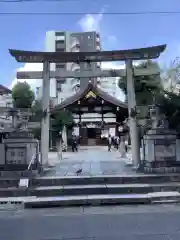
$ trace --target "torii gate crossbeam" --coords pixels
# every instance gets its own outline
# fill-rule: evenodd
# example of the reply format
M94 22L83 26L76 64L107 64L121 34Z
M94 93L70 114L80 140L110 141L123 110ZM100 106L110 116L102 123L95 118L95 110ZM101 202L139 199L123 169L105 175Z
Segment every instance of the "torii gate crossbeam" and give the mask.
M58 69L55 71L50 71L50 75L49 73L50 78L59 78L57 79L63 78L61 79L70 78L85 78L104 77L122 77L126 76L126 70L121 69L121 70L112 69L110 70L103 70L97 69L94 71L86 70L82 72L80 71L67 71L60 69L59 71ZM19 79L42 79L43 77L43 72L41 71L19 71L16 76L18 80ZM141 76L156 75L160 74L160 69L153 67L146 69L137 69L135 68L133 73L135 77L136 76Z
M42 120L41 129L41 153L43 164L48 163L49 137L49 111L50 89L50 81L51 74L57 74L57 72L55 73L50 72L50 62L60 63L75 62L77 63L82 62L92 62L115 61L125 61L126 67L127 84L128 94L128 107L130 123L131 146L132 150L133 162L135 166L138 166L140 162L140 150L138 142L138 136L136 119L136 115L131 113L136 112L136 104L135 93L134 89L133 60L138 60L158 58L165 49L167 45L161 45L153 47L137 49L114 51L88 52L65 52L61 53L57 52L38 52L15 50L9 49L10 54L19 62L30 62L43 63L43 73L38 73L41 78L42 75L43 79L42 110L46 112L46 114ZM89 72L89 76L95 77L99 74L103 74L101 70L99 73L95 72ZM105 73L114 78L115 73L109 71ZM79 73L81 78L85 73L87 76L87 71L84 73ZM70 72L64 72L64 76ZM72 76L75 77L75 72Z

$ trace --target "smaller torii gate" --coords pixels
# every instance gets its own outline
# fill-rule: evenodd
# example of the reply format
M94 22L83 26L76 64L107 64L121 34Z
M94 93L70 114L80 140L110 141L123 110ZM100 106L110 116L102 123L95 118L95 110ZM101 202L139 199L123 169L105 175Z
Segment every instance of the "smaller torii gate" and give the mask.
M116 77L127 76L128 102L128 106L130 125L131 144L132 150L133 162L135 166L138 166L140 162L140 151L138 137L136 117L136 102L134 86L134 75L138 76L145 75L155 75L160 74L159 69L151 69L151 71L145 69L139 70L134 69L132 64L133 60L141 60L154 59L159 57L161 53L166 49L166 45L156 46L147 48L133 49L129 50L111 51L89 52L40 52L30 51L14 50L10 49L9 51L12 56L19 62L39 63L43 63L43 72L17 72L17 79L43 79L42 98L42 109L45 114L42 120L41 127L41 151L42 159L44 164L48 162L49 130L49 115L50 87L50 78L54 78L57 77L62 79L71 77L76 78L107 77ZM103 70L97 69L94 71L89 70L81 72L57 70L58 71L50 71L50 63L62 63L75 62L79 64L81 62L102 62L105 61L125 61L126 70Z

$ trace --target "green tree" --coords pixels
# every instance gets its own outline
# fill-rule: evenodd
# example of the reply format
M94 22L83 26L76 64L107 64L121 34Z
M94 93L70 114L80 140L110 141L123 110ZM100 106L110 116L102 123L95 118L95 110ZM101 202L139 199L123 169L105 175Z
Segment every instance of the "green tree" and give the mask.
M169 123L169 127L176 130L180 133L180 94L177 89L177 84L179 83L180 79L180 63L179 58L177 58L173 61L172 61L168 68L164 71L163 76L164 90L157 94L156 99L156 103L160 108L161 113L162 113L166 116Z
M160 91L161 87L161 79L159 75L151 75L147 76L135 76L134 82L135 86L136 100L137 105L150 105L154 102L156 94L157 93ZM150 60L146 61L144 61L137 66L134 67L137 69L159 69L159 67L157 63ZM127 97L127 81L126 76L120 78L118 83L119 87L124 93Z
M166 89L170 90L168 91L172 91L176 88L176 84L180 82L180 58L176 58L175 60L170 63L167 69L165 69L163 76L164 86L165 84Z
M63 127L66 126L68 128L72 128L74 125L74 120L72 115L71 112L70 112L66 110L63 110L59 111L53 114L53 116L51 118L51 126L53 131L58 134L58 133L62 131Z
M173 92L163 90L165 91L161 92L157 97L156 104L158 105L161 113L165 115L169 123L169 128L177 130L180 134L180 95Z
M42 110L41 101L39 100L35 100L35 101L32 106L31 111L32 109L32 116L30 117L30 121L34 122L39 121L41 121L42 117Z
M12 91L12 95L14 107L19 108L31 108L33 102L35 97L34 93L31 89L30 85L28 83L24 82L19 82L13 87Z

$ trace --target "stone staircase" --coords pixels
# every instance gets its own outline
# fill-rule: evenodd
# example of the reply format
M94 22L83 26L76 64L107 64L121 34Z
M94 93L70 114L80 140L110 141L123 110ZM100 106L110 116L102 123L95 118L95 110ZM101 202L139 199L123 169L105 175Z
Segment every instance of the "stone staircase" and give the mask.
M12 203L13 204L21 204L26 208L65 206L74 206L120 204L146 204L170 202L176 202L180 200L180 175L174 174L164 175L141 175L133 174L135 175L115 176L107 176L85 177L81 176L51 177L42 177L30 179L28 186L26 183L24 186L19 184L20 180L16 179L0 179L0 204Z

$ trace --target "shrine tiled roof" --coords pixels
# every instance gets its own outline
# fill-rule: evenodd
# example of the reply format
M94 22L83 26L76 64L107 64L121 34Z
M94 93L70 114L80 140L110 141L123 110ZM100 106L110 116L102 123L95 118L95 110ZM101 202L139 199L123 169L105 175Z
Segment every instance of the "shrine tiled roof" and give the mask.
M6 87L0 84L0 95L7 94L13 93L12 92L12 91Z
M96 95L103 99L103 100L108 102L121 108L127 109L127 104L123 102L112 96L98 87L94 84L90 82L89 83L84 89L83 89L78 92L72 96L63 101L62 103L58 105L51 109L51 113L55 112L58 110L60 110L69 106L78 101L87 95L90 91L94 93Z

